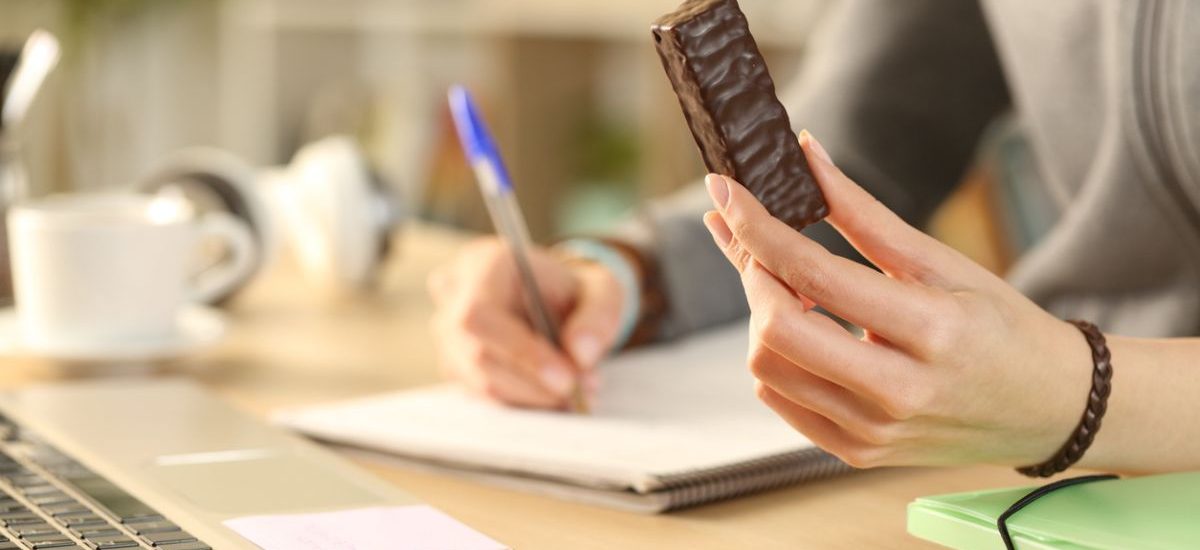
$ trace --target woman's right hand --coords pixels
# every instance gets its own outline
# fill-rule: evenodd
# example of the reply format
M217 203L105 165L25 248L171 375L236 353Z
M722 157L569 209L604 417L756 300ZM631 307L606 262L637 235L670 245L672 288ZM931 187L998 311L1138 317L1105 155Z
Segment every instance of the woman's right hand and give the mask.
M597 263L566 261L537 246L530 249L530 261L545 302L561 328L564 350L557 349L531 326L526 314L522 288L513 257L503 242L491 236L471 243L454 260L432 272L427 283L436 307L432 325L444 374L461 381L474 392L507 404L526 407L555 409L564 408L577 379L589 393L598 385L594 367L611 348L618 334L623 299L620 284L611 272Z

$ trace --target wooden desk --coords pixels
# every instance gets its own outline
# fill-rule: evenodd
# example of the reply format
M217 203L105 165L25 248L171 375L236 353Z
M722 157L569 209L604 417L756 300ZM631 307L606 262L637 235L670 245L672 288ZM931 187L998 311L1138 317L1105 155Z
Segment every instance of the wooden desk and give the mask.
M516 549L750 548L759 549L831 548L836 549L930 547L905 533L905 505L919 495L1029 483L1008 469L985 467L946 469L901 469L867 472L775 491L661 516L645 516L571 503L354 458L369 470ZM431 268L451 256L464 239L461 235L428 227L411 227L400 236L397 260L388 266L377 294L336 299L313 294L298 278L272 274L239 296L231 308L231 330L225 342L197 356L155 369L156 373L187 374L252 413L263 415L275 407L319 402L428 383L438 379L427 321L431 307L424 289L424 277ZM65 370L34 361L9 362L0 372L0 386L9 387L51 380L94 376L98 374Z

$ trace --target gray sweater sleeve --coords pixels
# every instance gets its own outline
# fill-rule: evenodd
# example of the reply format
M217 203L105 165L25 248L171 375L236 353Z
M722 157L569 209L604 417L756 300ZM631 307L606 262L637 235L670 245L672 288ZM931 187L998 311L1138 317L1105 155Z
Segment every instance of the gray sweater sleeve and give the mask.
M978 4L961 0L845 0L837 5L811 46L805 64L795 84L781 94L796 128L807 128L817 136L843 170L909 222L920 227L963 175L985 126L1008 105L1008 97L999 62ZM748 310L738 276L714 245L700 218L712 206L701 185L695 184L646 206L617 234L655 260L667 298L667 310L660 336L666 338L745 316ZM825 222L807 228L805 233L835 252L861 261L861 257Z

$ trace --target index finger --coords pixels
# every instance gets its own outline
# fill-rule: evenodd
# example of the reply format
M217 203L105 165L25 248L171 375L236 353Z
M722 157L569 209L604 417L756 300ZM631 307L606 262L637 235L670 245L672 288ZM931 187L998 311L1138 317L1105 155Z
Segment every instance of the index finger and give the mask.
M815 242L770 215L751 193L739 184L722 176L709 176L706 181L715 197L725 194L726 201L716 200L720 215L712 220L720 220L731 236L722 248L736 268L744 272L750 259L755 260L795 291L840 317L900 345L919 344L916 338L932 323L930 303L940 299L940 295L921 285L899 281L866 266L831 253Z

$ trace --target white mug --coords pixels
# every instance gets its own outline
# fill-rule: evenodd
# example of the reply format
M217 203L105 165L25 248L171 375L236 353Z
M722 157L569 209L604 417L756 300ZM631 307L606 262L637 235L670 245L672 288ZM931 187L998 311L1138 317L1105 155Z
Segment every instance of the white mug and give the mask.
M242 222L224 213L209 213L197 218L188 202L179 196L93 193L50 196L20 203L9 212L8 227L17 321L24 344L35 348L66 345L99 345L161 340L176 336L179 316L188 303L202 303L238 284L253 272L257 249L249 228ZM226 261L201 270L199 266L203 243L220 240L228 252Z

